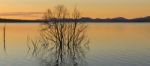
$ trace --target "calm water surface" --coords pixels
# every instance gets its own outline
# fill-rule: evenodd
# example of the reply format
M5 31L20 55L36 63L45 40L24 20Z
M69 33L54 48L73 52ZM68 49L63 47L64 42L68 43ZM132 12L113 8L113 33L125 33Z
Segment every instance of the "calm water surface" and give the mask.
M89 46L90 47L89 51L86 52L84 60L85 60L88 66L150 66L150 23L88 23L88 27L86 31L86 35L87 35L90 41ZM39 34L40 26L39 24L31 24L33 23L27 24L11 24L13 23L6 24L6 46L7 50L6 54L3 50L3 28L4 24L2 22L0 25L0 66L39 66L41 62L37 59L39 58L34 57L29 54L27 54L28 50L27 47L27 36L29 36L33 39L34 39L38 38Z

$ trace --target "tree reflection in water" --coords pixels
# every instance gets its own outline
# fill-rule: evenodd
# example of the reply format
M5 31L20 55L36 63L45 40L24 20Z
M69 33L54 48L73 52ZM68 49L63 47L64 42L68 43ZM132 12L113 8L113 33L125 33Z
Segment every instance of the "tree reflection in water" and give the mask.
M88 44L90 43L85 35L85 30L87 29L87 25L80 23L77 21L80 15L77 9L75 8L73 13L72 16L73 14L72 20L73 18L73 22L70 23L66 21L63 22L63 19L69 18L67 11L67 10L64 6L60 5L58 5L53 12L50 10L49 10L45 13L45 17L48 22L42 24L41 27L40 35L40 39L35 41L36 40L31 40L31 44L29 45L28 46L29 49L31 54L36 57L38 57L41 61L40 65L41 63L42 65L40 66L86 66L85 55L86 57L86 52L89 48Z

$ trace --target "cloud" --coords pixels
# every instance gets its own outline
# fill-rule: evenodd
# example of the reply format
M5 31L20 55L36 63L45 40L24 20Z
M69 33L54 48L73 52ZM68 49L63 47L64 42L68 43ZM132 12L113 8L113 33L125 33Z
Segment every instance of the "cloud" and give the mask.
M0 16L31 16L42 15L44 13L42 12L7 12L5 13L0 13Z

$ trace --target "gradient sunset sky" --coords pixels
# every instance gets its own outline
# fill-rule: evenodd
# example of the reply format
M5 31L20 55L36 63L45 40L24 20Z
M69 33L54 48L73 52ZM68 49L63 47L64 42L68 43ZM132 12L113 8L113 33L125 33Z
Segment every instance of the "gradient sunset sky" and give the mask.
M48 8L52 8L57 5L60 4L62 4L69 8L67 9L69 10L73 9L75 5L77 5L82 15L83 16L95 18L111 18L118 17L133 18L137 17L150 16L150 0L0 0L0 18L9 18L26 19L38 19L42 17L42 13L46 11Z

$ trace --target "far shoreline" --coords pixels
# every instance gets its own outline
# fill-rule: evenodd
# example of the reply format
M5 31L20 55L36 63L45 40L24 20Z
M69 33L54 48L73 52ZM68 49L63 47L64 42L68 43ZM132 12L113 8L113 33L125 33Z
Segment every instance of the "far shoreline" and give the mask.
M150 23L150 22L77 22L80 23ZM2 22L0 20L0 24L5 23L47 23L45 22L41 22L43 21L39 22L40 21L35 22L36 21L30 22L24 22L20 21L22 22L16 21L17 22L11 21L10 21L4 22L6 21ZM65 23L67 22L62 22ZM68 21L67 23L69 23ZM71 21L70 23L72 23Z

